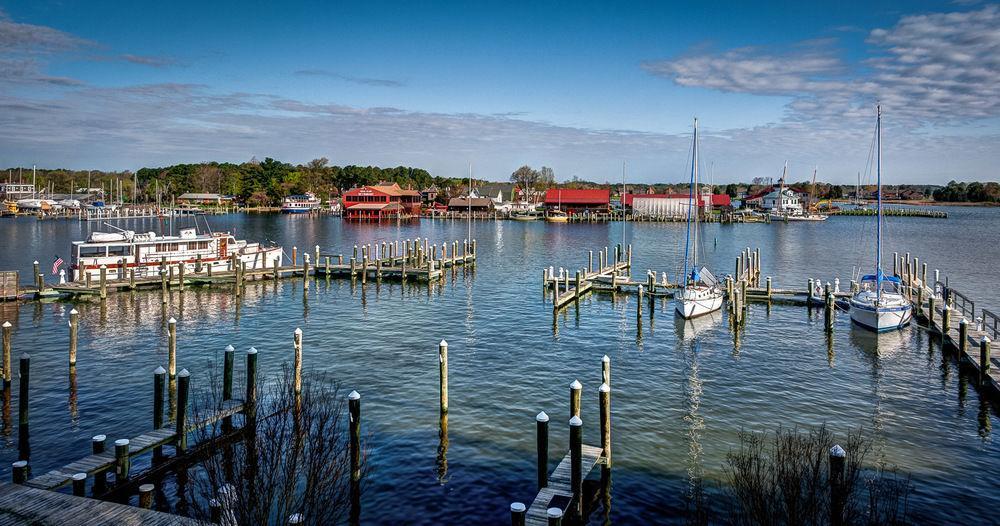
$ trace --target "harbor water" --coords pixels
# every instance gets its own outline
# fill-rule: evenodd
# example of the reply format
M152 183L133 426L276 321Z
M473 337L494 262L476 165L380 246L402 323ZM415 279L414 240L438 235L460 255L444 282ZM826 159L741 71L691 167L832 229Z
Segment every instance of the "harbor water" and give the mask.
M611 357L614 460L610 524L684 523L687 495L702 485L713 504L725 485L724 461L741 431L826 425L839 436L860 426L875 440L871 462L885 462L912 476L911 514L918 523L993 523L1000 499L992 481L1000 477L1000 446L992 437L999 413L927 333L915 325L879 338L852 328L847 314L838 312L832 337L824 334L822 313L798 306L750 304L745 326L734 332L723 313L685 324L675 321L671 305L663 300L637 320L635 296L596 294L554 316L541 287L542 267L585 267L588 250L616 244L623 239L622 223L547 224L543 222L481 221L470 225L479 250L475 267L450 269L440 284L319 281L304 292L301 279L250 283L242 300L224 286L173 291L164 307L158 290L110 295L105 305L96 300L0 303L0 319L12 322L14 354L31 354L31 466L36 475L88 454L91 436L132 437L151 429L151 371L166 363L166 319L178 319L178 368L191 370L193 390L205 389L226 345L236 346L239 358L251 345L259 349L262 373L273 376L292 360L292 333L297 326L304 330L304 371L324 371L362 394L365 432L371 432L373 472L362 502L362 524L504 524L511 501L530 502L535 492L535 414L550 414L552 465L565 453L568 442L568 385L576 378L583 384L584 442L598 445L597 395L602 355ZM872 217L833 217L822 223L703 225L700 247L705 264L719 277L731 272L743 247L760 247L763 276L772 276L774 287L804 289L809 278L840 279L844 291L855 267L869 274L874 264ZM1000 208L954 208L947 219L887 218L885 266L891 272L891 252L910 252L982 308L999 311ZM232 215L209 217L212 229L233 231L239 239L277 242L289 251L351 254L353 245L420 237L439 244L468 237L466 221L419 220L397 223L351 223L331 216ZM34 259L48 272L56 256L69 260L69 244L105 227L95 222L19 218L0 220L0 270L20 270L26 284ZM647 268L676 278L683 261L683 223L628 223L623 235L633 247L633 276L643 280ZM450 346L450 402L446 449L439 434L437 343L444 338ZM80 346L73 389L67 374L68 311L80 310ZM7 481L18 454L16 423L0 435L0 477ZM114 223L138 231L167 231L172 225L149 219Z

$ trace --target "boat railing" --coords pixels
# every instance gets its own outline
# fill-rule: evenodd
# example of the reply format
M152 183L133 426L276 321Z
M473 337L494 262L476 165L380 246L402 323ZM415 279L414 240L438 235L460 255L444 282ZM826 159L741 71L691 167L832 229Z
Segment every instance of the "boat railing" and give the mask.
M985 308L981 310L981 316L982 330L992 337L990 338L995 341L1000 338L1000 317Z

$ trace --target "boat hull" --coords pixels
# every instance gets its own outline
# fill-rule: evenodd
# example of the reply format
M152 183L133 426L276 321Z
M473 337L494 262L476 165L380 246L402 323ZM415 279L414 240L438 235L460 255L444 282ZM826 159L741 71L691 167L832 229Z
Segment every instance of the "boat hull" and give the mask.
M675 295L675 309L678 315L686 319L695 318L706 315L721 309L723 302L723 297L722 292L714 289L701 288L693 289L688 288L680 291Z
M109 281L129 279L129 271L134 270L136 279L158 277L160 269L160 261L148 261L137 264L133 261L119 259L115 262L105 264L106 270L106 277ZM239 260L244 263L246 270L250 271L270 269L282 265L283 256L282 247L269 247L238 255ZM166 262L167 268L173 268L176 273L180 264L184 264L186 275L196 275L196 269L200 267L202 274L207 274L210 267L212 272L222 272L231 270L231 258L203 258L200 262L194 257L187 257L182 260L168 258ZM72 265L71 270L70 281L84 281L89 274L92 282L97 282L100 278L100 269L92 265L80 270L79 265Z
M876 307L851 300L850 306L850 317L854 324L864 329L876 332L883 332L901 329L909 324L912 318L912 306L906 305L887 307Z

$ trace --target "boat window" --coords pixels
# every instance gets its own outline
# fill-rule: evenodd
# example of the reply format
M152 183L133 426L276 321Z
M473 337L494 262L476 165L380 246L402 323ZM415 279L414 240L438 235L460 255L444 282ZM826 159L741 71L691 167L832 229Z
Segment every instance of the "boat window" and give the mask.
M101 257L105 256L105 247L101 246L81 246L79 250L79 257Z
M108 249L108 256L124 256L130 254L129 247L125 245L121 245L117 246L112 245L107 247Z

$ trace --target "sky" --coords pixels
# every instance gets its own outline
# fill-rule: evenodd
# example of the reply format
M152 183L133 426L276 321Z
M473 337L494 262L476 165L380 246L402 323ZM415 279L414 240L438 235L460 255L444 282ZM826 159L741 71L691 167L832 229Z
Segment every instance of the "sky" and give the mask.
M230 1L201 2L21 1L0 0L0 166L119 170L212 160L236 162L270 157L297 164L325 156L334 164L423 167L438 176L467 176L470 163L477 178L505 181L519 165L552 166L558 180L620 181L625 161L630 182L676 182L688 180L693 119L699 120L702 179L729 182L779 176L787 159L790 181L808 180L816 169L820 180L850 184L867 169L877 102L883 109L883 176L886 183L946 184L949 180L1000 181L1000 4L974 1L824 2L585 2L361 2L357 3Z

